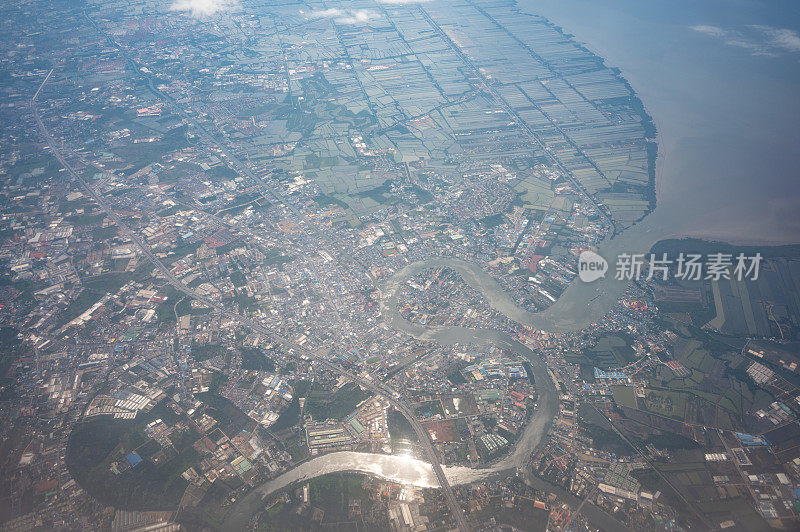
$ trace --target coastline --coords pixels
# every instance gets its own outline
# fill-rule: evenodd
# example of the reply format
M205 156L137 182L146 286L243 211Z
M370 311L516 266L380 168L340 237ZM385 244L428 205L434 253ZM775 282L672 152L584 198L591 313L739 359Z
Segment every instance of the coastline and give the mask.
M622 69L613 63L609 65L606 55L601 54L599 49L595 49L586 42L579 39L572 33L548 17L541 14L529 12L523 8L518 0L513 0L514 8L522 14L538 18L568 39L574 42L577 47L597 58L600 63L614 73L615 78L625 86L630 93L630 100L641 119L641 123L645 133L644 140L648 164L648 185L646 191L646 196L649 203L649 210L640 218L636 220L628 227L610 235L606 238L613 238L641 222L653 213L658 205L658 185L657 172L659 156L663 149L660 134L660 130L654 118Z
M713 5L683 5L664 14L668 2L646 5L627 0L612 0L601 5L584 0L543 0L539 2L516 0L517 7L524 13L534 13L549 21L622 74L656 124L658 149L655 190L657 208L639 223L648 225L654 243L661 239L689 237L729 242L741 245L778 245L800 243L800 213L793 207L800 197L800 187L795 177L800 154L791 148L798 137L791 115L800 105L796 100L784 100L790 90L786 77L786 64L793 60L787 51L774 57L758 57L692 31L692 24L713 23L717 14ZM754 23L741 9L733 11L731 24ZM767 11L757 21L766 24ZM633 244L627 252L637 252Z

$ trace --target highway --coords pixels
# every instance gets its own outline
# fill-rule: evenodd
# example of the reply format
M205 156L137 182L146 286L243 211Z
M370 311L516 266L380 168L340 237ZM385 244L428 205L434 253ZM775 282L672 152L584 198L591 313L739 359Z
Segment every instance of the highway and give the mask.
M287 354L297 358L313 360L323 367L339 374L358 384L363 388L383 397L399 412L406 418L414 430L440 485L451 513L461 531L468 531L469 527L464 514L446 477L429 435L408 406L397 398L401 395L387 386L355 374L321 357L291 340L275 333L258 322L228 309L190 288L177 278L152 252L140 236L128 227L115 212L104 198L81 176L72 167L62 153L53 137L42 120L33 97L30 102L30 108L43 138L53 154L69 174L103 210L123 234L131 240L154 266L176 290L199 301L223 315L234 320L285 348Z

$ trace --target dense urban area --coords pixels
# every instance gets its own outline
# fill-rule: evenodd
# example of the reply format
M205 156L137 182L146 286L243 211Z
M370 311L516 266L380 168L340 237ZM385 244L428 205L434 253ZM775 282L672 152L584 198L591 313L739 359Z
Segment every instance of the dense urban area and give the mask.
M633 226L655 208L656 130L644 107L620 73L544 18L520 12L512 0L191 1L139 0L17 0L0 4L0 431L0 529L5 530L677 530L794 530L800 523L800 246L752 249L698 240L662 240L652 248L653 257L725 254L732 268L679 280L679 263L657 271L651 260L610 309L587 326L568 332L532 327L526 318L554 309L578 280L578 256ZM764 256L749 279L733 273L736 256Z

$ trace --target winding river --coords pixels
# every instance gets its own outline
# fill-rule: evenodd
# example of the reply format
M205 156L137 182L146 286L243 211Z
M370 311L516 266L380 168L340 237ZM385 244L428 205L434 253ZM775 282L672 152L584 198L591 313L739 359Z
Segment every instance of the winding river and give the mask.
M400 316L397 310L397 298L399 289L405 281L429 267L445 267L455 270L470 287L482 294L493 308L515 322L534 329L557 333L565 333L584 329L601 318L616 302L627 287L627 282L615 279L613 272L593 283L573 282L556 302L543 311L534 313L521 308L497 281L482 269L479 264L452 257L437 257L409 264L394 274L385 284L381 304L382 315L388 324L419 339L449 343L449 338L454 334L470 334L471 329L448 327L444 329L410 324ZM619 237L609 241L600 251L610 258L624 247L617 242L623 240ZM644 244L643 250L650 244Z
M449 482L455 485L474 482L495 474L521 467L531 452L543 442L558 412L559 396L543 360L526 346L505 333L491 329L472 329L460 327L424 327L413 324L401 317L397 305L398 288L410 277L430 266L449 267L460 273L466 282L485 296L493 307L510 318L525 324L536 322L538 315L520 309L496 281L478 266L458 259L438 258L411 264L399 271L387 281L383 291L381 306L382 315L389 325L420 340L446 345L469 342L478 345L494 345L522 355L528 360L533 372L539 397L538 406L511 452L497 461L483 468L471 468L463 466L443 466ZM229 513L225 523L225 529L242 529L251 515L263 507L263 501L268 495L296 482L334 472L355 471L420 487L437 487L438 483L429 463L414 457L351 452L335 452L314 458L257 487L236 503ZM548 485L546 489L558 489ZM553 319L552 315L544 319Z

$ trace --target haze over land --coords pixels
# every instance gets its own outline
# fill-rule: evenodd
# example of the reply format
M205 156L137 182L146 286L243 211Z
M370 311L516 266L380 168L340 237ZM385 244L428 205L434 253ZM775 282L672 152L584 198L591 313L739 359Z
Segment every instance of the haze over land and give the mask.
M800 42L796 4L734 0L686 4L572 0L325 0L15 0L0 3L0 338L0 529L197 530L588 530L795 530L800 518L800 246L765 246L798 239L798 102ZM675 235L759 243L755 246L664 237Z

